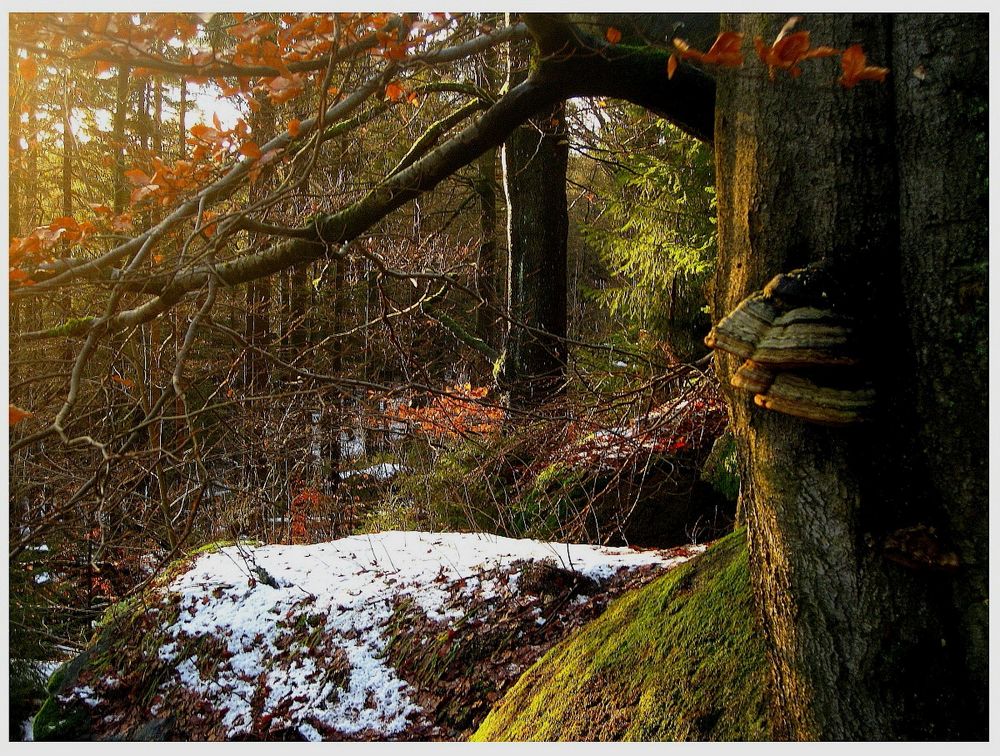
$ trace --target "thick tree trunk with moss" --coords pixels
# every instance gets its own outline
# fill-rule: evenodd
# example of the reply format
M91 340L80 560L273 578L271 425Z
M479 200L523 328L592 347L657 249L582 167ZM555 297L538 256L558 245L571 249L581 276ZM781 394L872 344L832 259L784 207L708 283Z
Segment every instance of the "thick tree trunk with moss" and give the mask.
M565 129L564 104L560 102L514 130L504 144L502 153L504 186L508 210L508 309L513 322L509 325L499 380L501 387L509 391L513 404L536 405L557 394L563 387L566 361L567 244L568 222L566 179L568 144ZM527 52L523 46L511 46L510 86L514 86L527 76Z
M865 366L879 394L871 423L841 429L818 426L755 406L751 394L729 389L732 421L745 469L741 504L748 527L752 580L771 650L783 734L795 738L850 739L917 738L981 738L986 736L987 461L985 268L987 259L985 202L987 34L985 16L808 16L813 44L862 44L871 61L893 69L886 83L865 82L847 91L834 83L839 71L835 61L809 61L801 78L722 72L718 78L716 133L720 249L712 317L717 321L776 274L823 259L837 260L870 343ZM939 549L958 554L957 570L936 569L899 546L906 533L930 533ZM786 18L750 15L723 18L723 27L772 40ZM740 361L721 352L716 366L725 385Z

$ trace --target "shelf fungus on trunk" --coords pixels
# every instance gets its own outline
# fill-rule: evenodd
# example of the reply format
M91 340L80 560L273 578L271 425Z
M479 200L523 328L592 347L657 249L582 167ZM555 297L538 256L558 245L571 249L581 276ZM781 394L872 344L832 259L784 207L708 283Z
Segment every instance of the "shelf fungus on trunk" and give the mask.
M745 299L711 331L704 341L711 348L729 352L745 359L749 359L756 349L757 344L771 326L778 313L764 297L763 293L758 292Z
M848 425L864 420L866 412L874 402L874 391L869 385L847 386L836 387L822 384L793 373L779 373L775 378L766 393L757 393L754 398L755 403L763 408L791 415L816 423L827 425Z
M847 425L863 421L874 402L874 391L864 378L861 365L857 323L846 311L849 298L833 274L831 265L825 262L774 277L763 290L750 295L716 325L704 341L709 347L731 353L745 360L732 377L730 385L754 394L757 406L827 425Z
M754 393L764 393L769 389L775 377L775 373L766 367L751 360L746 360L738 369L731 379L731 384L736 387Z

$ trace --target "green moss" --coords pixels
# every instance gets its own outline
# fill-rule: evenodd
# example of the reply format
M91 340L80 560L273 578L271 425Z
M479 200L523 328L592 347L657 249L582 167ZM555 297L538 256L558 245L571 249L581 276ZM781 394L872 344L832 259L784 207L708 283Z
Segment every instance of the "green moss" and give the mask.
M731 432L727 432L716 439L708 458L703 467L702 480L711 485L713 489L729 502L735 502L739 495L741 480L739 471L735 439Z
M528 670L488 716L472 739L477 741L616 740L767 740L772 732L768 715L768 670L763 643L754 622L744 534L739 531L721 540L701 557L613 603L606 613L558 645Z
M59 702L53 697L48 697L33 719L32 728L32 736L35 741L76 741L89 739L89 721L86 713L81 705L68 706Z

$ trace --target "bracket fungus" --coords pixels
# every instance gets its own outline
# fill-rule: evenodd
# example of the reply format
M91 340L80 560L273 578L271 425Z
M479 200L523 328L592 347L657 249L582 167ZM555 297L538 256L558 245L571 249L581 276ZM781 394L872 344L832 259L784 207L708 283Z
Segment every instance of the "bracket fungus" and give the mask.
M843 426L863 421L875 400L874 391L859 368L862 361L856 320L844 312L848 298L832 273L830 264L823 262L774 277L763 289L750 295L716 325L704 340L709 347L731 353L745 360L732 377L731 386L753 393L758 406L824 425Z

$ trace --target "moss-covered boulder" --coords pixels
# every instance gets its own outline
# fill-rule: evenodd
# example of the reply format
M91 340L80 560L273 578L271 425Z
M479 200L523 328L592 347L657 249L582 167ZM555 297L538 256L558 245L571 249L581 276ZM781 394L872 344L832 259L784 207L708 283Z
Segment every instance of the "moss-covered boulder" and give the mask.
M480 741L503 740L533 741L696 740L770 740L768 670L761 635L754 620L744 533L739 531L723 539L698 558L613 603L606 613L556 646L525 673L488 716L472 739Z

